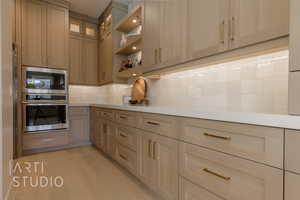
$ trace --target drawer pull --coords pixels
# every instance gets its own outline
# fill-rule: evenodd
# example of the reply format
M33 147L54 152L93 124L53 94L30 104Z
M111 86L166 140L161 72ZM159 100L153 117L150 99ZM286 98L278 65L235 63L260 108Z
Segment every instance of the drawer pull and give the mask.
M46 139L43 139L43 142L49 142L54 141L54 138L50 138Z
M152 157L151 152L151 147L152 141L150 140L148 140L148 155L150 159Z
M147 123L151 125L159 126L161 124L154 122L148 121Z
M231 137L227 137L215 135L207 133L204 133L205 136L210 137L211 137L224 140L231 140Z
M227 181L231 180L231 177L227 177L219 174L210 170L206 168L204 168L203 171L207 173L211 174L222 179L223 179Z
M153 160L156 160L156 142L153 142Z
M127 138L127 135L125 135L121 133L120 132L120 136L124 138Z
M120 116L121 119L128 119L128 118L124 116Z
M120 154L119 155L123 160L128 161L127 157L123 156L125 155Z

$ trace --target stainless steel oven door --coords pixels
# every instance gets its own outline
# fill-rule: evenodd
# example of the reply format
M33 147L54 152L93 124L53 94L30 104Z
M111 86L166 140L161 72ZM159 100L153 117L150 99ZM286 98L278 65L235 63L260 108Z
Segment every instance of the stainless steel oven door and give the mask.
M67 71L63 70L50 69L46 68L28 67L27 67L23 69L23 80L24 80L23 84L24 92L34 94L32 93L41 94L66 94L68 89L68 80Z
M66 104L38 104L24 103L23 106L24 112L23 124L25 132L45 131L50 130L62 129L66 129L69 127L68 110L68 105Z

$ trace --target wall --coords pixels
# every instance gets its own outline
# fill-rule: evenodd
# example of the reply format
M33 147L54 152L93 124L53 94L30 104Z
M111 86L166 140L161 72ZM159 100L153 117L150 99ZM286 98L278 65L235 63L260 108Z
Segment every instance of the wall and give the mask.
M9 164L12 159L13 147L13 120L12 93L12 57L11 53L12 37L12 31L10 11L11 1L7 0L1 0L0 5L0 94L1 92L0 99L0 159L0 196L0 200L4 199L8 192L11 180L9 176Z
M220 111L243 112L250 112L276 114L288 114L288 50L274 53L206 67L202 68L174 73L162 76L161 80L148 80L149 89L148 94L148 98L150 101L150 106L163 107L196 111ZM71 101L100 103L117 104L122 104L122 95L130 95L130 86L111 85L100 88L72 88L70 91Z

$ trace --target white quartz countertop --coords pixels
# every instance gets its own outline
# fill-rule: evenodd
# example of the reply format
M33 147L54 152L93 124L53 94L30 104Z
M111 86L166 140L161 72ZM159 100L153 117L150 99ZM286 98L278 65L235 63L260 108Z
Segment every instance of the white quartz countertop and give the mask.
M174 109L157 107L143 106L116 105L100 104L70 104L70 106L92 106L104 108L115 109L120 110L141 112L159 114L175 116L184 117L195 118L220 121L239 123L256 125L281 128L292 129L300 130L300 116L283 115L267 114L254 113L240 112L198 112L179 110Z

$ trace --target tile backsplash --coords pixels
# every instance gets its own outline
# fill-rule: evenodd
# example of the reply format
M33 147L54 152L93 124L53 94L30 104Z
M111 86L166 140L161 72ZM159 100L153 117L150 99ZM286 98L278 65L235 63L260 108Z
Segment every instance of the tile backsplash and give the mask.
M215 65L203 68L199 68L170 74L162 76L161 80L148 80L148 98L150 101L150 106L163 107L196 111L202 112L209 111L249 112L276 114L288 114L288 63L289 65L288 51L281 51L274 53L268 54ZM131 85L113 85L99 87L70 86L70 102L79 103L97 103L122 104L122 95L130 95Z

